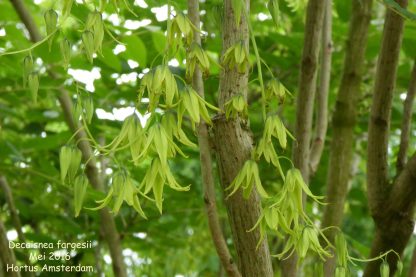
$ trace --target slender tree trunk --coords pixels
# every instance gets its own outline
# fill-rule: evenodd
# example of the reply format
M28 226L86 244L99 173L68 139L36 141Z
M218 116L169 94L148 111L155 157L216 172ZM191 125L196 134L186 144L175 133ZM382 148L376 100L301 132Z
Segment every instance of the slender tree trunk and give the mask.
M19 277L21 276L19 272L9 271L7 271L7 266L10 265L16 265L16 259L13 250L9 248L9 242L7 238L7 231L4 225L2 220L0 220L0 250L1 248L0 254L0 258L3 265L3 270L7 277Z
M4 176L0 176L0 186L4 192L7 204L9 208L11 216L12 221L18 235L19 241L22 242L26 242L26 241L22 228L22 226L18 212L15 206L12 192L10 187L5 177ZM28 256L25 252L24 256L24 260L25 264L30 265L30 261ZM33 272L27 271L29 272L25 272L24 276L34 276Z
M381 253L392 249L401 254L408 241L413 230L412 212L415 201L402 192L411 193L413 188L408 188L408 185L416 182L415 172L416 168L416 156L412 159L397 179L395 186L392 186L388 176L388 143L392 103L403 30L404 19L394 11L388 9L385 21L381 49L377 69L369 127L368 148L367 179L367 192L370 211L376 226L376 232L371 251L371 257L377 256ZM364 276L371 277L379 275L379 260L367 265ZM396 270L397 257L389 255L388 260L392 273ZM408 0L398 0L397 3L403 7L407 7Z
M123 259L120 237L116 227L114 219L107 208L105 208L99 211L101 223L101 227L103 231L103 236L109 247L110 255L112 259L112 265L115 276L122 277L127 276L125 265ZM77 133L76 137L79 142L77 146L82 152L83 161L87 162L86 167L86 174L92 187L97 190L103 190L104 188L103 183L96 165L96 161L93 155L93 151L91 146L87 140L87 134L82 130ZM10 0L16 12L26 27L29 33L32 42L36 42L42 39L35 22L21 0ZM72 131L75 132L80 128L79 124L73 120L72 113L72 102L68 92L64 89L60 89L58 99L62 108L66 122ZM51 70L47 71L51 78L56 79L57 75Z
M328 98L330 90L332 55L333 46L332 39L332 0L325 0L325 11L322 35L322 45L321 62L319 83L319 87L317 91L316 111L316 126L315 137L312 144L310 156L310 164L311 176L317 171L322 155L325 144L325 140L327 132L328 122Z
M348 185L350 178L352 160L354 147L354 128L357 116L357 104L361 93L360 88L363 72L364 59L368 36L368 32L371 16L372 0L353 0L352 16L349 29L349 34L346 46L346 53L344 63L344 67L340 87L338 92L335 110L332 123L333 136L331 146L329 163L328 167L327 190L326 201L328 204L325 208L322 222L323 228L331 226L341 226L343 217L345 199L348 191ZM329 259L325 267L325 272L326 276L332 276L334 271L335 263L335 259ZM330 241L333 242L335 233L334 229L329 229L327 235Z
M204 200L207 217L212 239L221 264L228 277L235 277L241 276L236 265L233 260L223 235L220 223L216 204L215 183L213 174L211 153L209 139L208 129L205 122L202 122L198 127L198 140L200 152L200 157L202 180L204 191ZM196 26L200 26L199 7L199 0L188 0L188 15L192 23ZM192 84L193 88L198 92L200 96L204 98L204 90L202 74L198 66L196 66L193 77ZM200 45L201 41L199 32L195 32L194 38L194 42Z
M397 161L396 168L398 174L402 170L406 163L407 159L407 155L409 144L409 140L411 133L411 125L414 99L416 95L416 61L415 61L410 79L409 87L404 104L403 119L402 118L401 135L400 144Z
M326 1L318 0L309 0L307 8L304 43L300 73L299 88L297 97L295 135L296 140L293 145L293 153L292 157L294 166L300 170L305 181L308 182L309 178L309 169L312 128L314 102L316 87L316 82L319 60L320 41L324 18ZM297 255L294 254L290 257L282 262L282 272L284 277L293 277L297 276Z
M256 190L253 190L249 199L244 199L240 190L232 196L226 199L225 203L230 221L234 244L237 254L238 266L242 276L247 277L272 277L273 273L267 238L260 243L258 249L256 246L260 238L260 234L258 229L251 232L246 231L252 228L258 219L261 213L261 204L259 196ZM241 118L226 120L224 114L220 114L214 120L214 126L215 146L216 150L221 183L223 190L229 186L242 167L245 161L250 158L253 143L252 134L247 124ZM224 11L222 31L223 47L223 52L234 44L242 40L248 49L248 37L249 33L246 19L243 15L240 23L237 27L232 7L232 0L224 0ZM247 95L248 70L246 69L244 73L240 73L235 69L230 69L226 66L221 73L220 79L219 98L219 106L223 111L225 102L234 95L241 92ZM243 5L249 14L249 0L243 0Z

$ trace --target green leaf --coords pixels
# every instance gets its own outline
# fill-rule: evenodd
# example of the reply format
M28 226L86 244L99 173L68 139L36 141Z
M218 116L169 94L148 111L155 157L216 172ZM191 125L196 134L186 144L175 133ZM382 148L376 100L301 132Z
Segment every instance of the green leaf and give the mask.
M155 48L160 54L164 53L166 46L166 38L164 34L161 31L151 32L153 44Z
M121 41L126 44L126 51L122 53L120 55L126 59L131 59L137 61L142 68L146 66L147 64L147 52L146 47L142 40L139 37L135 36L127 36Z

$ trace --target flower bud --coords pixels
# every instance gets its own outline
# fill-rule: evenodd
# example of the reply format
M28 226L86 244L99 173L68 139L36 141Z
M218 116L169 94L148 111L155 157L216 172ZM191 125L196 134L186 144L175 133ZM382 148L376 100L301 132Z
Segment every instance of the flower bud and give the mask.
M67 68L70 62L71 56L71 45L69 41L65 38L60 42L60 48L63 60L63 65L65 69Z
M86 192L88 184L88 180L84 175L80 175L78 176L77 176L74 182L74 201L75 217L79 217L78 216L82 208L82 206Z
M32 98L32 100L36 105L37 101L37 97L39 88L39 78L37 73L32 72L32 73L29 74L28 79L28 84Z
M83 107L85 112L86 122L90 124L93 117L94 111L94 105L93 100L91 96L90 96L83 98Z
M58 14L53 9L49 9L49 10L45 12L44 17L46 25L46 31L48 36L55 32L57 28L58 18ZM52 44L53 40L53 36L51 36L48 40L49 48L49 52L51 49Z
M94 45L94 36L92 32L90 31L84 31L82 35L82 38L83 44L87 58L90 63L93 63Z
M33 60L31 55L29 55L25 57L23 61L23 86L26 87L26 85L29 74L33 72L34 66Z
M383 277L389 277L390 275L390 271L389 264L385 261L383 261L380 266L380 276Z

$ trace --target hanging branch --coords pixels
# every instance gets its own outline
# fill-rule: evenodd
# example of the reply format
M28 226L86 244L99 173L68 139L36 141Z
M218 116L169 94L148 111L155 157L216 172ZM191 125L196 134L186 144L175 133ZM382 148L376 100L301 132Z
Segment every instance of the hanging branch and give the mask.
M67 90L60 88L59 91L60 93L58 97L64 116L66 122L70 128L76 135L77 141L79 141L78 146L82 153L83 159L86 163L86 174L93 188L99 190L103 190L103 185L96 165L96 161L94 157L92 148L88 141L87 136L84 130L79 130L80 127L78 123L74 121L72 114L72 102ZM114 275L123 277L127 276L125 265L123 259L120 237L113 218L108 209L100 209L101 226L103 230L105 239L109 247L110 253L112 260ZM35 43L43 39L33 19L21 0L10 0L16 12L26 27L29 33L31 41ZM53 79L57 79L58 77L56 73L49 69L48 74Z
M406 96L406 100L404 102L404 106L402 122L401 129L401 134L399 150L397 160L396 168L398 173L402 170L406 163L407 159L407 153L409 144L409 140L411 133L411 122L413 110L413 104L416 93L416 62L415 62L411 76L408 91Z
M328 98L330 87L332 55L333 48L332 39L332 0L326 0L325 7L325 11L322 35L322 46L320 74L319 88L317 92L317 113L315 137L313 140L310 155L310 170L312 176L316 171L321 159L324 147L328 124Z
M228 276L236 277L241 276L236 265L233 260L223 235L220 223L216 204L215 183L213 173L210 147L208 129L206 123L202 121L198 128L198 140L200 152L200 157L202 180L204 191L204 199L208 222L213 242L221 263L221 264ZM188 0L188 15L194 26L200 27L199 4L198 0ZM198 92L200 96L204 98L204 89L201 71L197 65L193 74L192 83L193 88ZM200 45L201 43L200 33L195 31L193 41Z

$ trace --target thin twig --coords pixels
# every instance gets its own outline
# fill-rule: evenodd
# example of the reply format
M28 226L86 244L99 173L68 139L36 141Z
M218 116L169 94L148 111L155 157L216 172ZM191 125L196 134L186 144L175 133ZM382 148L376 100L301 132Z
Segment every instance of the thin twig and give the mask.
M416 60L415 62L410 80L408 91L406 96L406 100L404 102L404 108L402 120L401 132L401 136L399 150L397 160L396 168L398 173L403 169L406 163L407 159L407 153L409 144L409 140L411 132L411 122L413 110L413 105L414 99L416 95Z
M317 92L317 113L315 137L312 143L310 158L310 174L313 175L317 169L321 159L324 147L328 124L328 97L330 88L332 53L333 48L332 39L332 0L326 0L325 14L324 19L322 35L322 46L320 76L319 88Z
M15 206L13 197L12 192L6 178L4 176L0 176L0 186L4 192L5 197L9 208L12 221L18 236L20 242L24 242L26 241L22 228L22 226L18 212ZM26 264L29 265L30 263L29 257L25 254L24 255L24 259ZM27 272L26 276L33 276L35 275L31 272Z
M202 179L204 190L204 199L208 222L213 242L222 265L228 276L241 276L237 267L233 260L223 235L219 219L216 203L215 185L212 167L212 163L208 131L206 123L202 122L198 128L198 140L200 151L200 156ZM200 26L199 9L199 5L198 0L188 0L188 14L192 23L196 26ZM198 92L201 97L204 97L204 88L200 69L196 67L194 72L192 86ZM194 42L200 44L201 42L199 33L195 31Z

